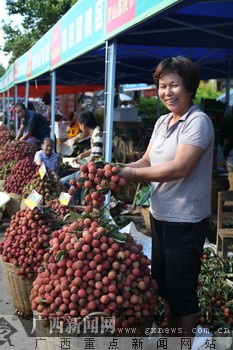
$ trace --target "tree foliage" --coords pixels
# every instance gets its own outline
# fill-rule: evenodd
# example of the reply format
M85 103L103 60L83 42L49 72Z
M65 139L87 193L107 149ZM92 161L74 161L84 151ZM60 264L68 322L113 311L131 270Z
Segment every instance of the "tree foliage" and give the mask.
M22 16L22 21L20 25L13 26L13 20L3 21L3 27L5 43L2 49L5 52L12 55L11 58L10 63L14 62L15 60L26 52L64 15L78 0L6 0L6 8L10 16L18 14Z
M1 78L4 74L6 70L5 69L2 65L1 63L0 65L0 76Z
M201 81L197 91L195 99L195 103L200 106L201 102L201 99L217 99L217 98L221 93L212 87L211 84L206 85L203 81Z

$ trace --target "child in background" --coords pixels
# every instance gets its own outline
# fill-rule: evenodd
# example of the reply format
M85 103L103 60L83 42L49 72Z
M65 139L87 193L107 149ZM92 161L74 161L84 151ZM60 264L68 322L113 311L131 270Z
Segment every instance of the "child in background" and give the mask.
M36 152L34 159L34 162L38 165L42 165L42 161L48 169L52 171L56 179L58 177L57 173L58 174L60 163L60 159L57 153L53 152L53 148L54 144L52 139L47 137L42 142L41 146L41 150Z

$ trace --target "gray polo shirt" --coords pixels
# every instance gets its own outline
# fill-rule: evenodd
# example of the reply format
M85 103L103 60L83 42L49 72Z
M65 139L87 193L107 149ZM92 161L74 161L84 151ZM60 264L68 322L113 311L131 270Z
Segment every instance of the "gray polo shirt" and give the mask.
M205 150L196 166L189 175L185 178L169 182L152 182L152 189L150 210L154 218L161 221L178 222L197 222L211 215L211 187L214 137L214 131L212 122L208 116L194 104L187 113L180 118L178 122L173 125L168 129L168 123L172 116L171 113L160 117L156 123L154 129L150 142L152 146L150 153L150 157L151 167L174 159L176 150L178 144L185 144L197 146Z

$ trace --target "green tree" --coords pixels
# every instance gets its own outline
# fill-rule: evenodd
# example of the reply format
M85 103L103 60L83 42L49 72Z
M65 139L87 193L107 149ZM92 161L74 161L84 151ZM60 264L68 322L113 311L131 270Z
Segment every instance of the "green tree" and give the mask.
M157 117L157 107L158 99L153 97L147 97L149 98L142 97L141 98L140 97L135 105L135 106L138 110L139 118L140 116L141 121L149 126L153 126ZM168 112L167 108L161 103L159 105L159 116Z
M6 0L6 8L10 16L13 15L18 14L22 16L22 21L20 25L13 26L12 20L3 21L3 27L5 43L2 49L5 52L12 55L9 64L15 61L19 57L29 50L52 26L56 24L59 19L79 0Z
M2 65L1 63L0 66L0 77L3 76L6 70L5 69Z
M195 97L195 101L194 101L199 107L202 99L211 99L216 100L217 98L217 97L222 93L213 88L210 84L206 85L203 81L201 81L199 86Z

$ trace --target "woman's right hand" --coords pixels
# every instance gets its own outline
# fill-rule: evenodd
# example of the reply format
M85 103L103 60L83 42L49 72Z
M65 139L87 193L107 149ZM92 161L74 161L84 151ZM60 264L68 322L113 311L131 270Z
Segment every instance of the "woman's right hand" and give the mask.
M127 183L131 182L135 180L134 176L134 172L135 172L134 168L129 167L125 166L126 167L121 167L120 166L119 171L118 173L120 177L125 179Z

